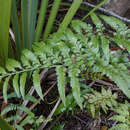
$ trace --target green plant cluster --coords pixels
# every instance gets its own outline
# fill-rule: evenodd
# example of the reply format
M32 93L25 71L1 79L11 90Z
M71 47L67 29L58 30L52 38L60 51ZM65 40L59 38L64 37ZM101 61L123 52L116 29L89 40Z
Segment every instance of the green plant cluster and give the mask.
M104 34L105 29L99 18L94 14L91 15L92 20L96 26L96 30L95 34L92 26L83 22L79 20L73 20L70 29L69 28L64 31L64 33L55 33L48 39L46 43L42 42L38 42L33 45L33 52L28 50L27 49L23 50L21 58L21 63L12 59L8 59L6 66L6 70L0 66L0 74L1 74L0 78L4 84L3 85L3 95L6 102L7 102L7 98L8 82L12 83L15 91L18 96L22 95L23 99L25 97L25 93L26 87L25 89L26 80L28 72L32 71L32 78L34 87L41 99L43 99L42 92L40 85L40 78L39 73L41 69L45 68L49 68L56 67L56 70L58 78L58 88L60 96L65 106L65 88L67 73L70 80L70 85L72 88L72 92L75 99L78 105L82 108L82 100L80 96L80 87L79 76L83 71L87 67L91 68L92 72L100 72L106 75L110 78L117 84L127 97L130 97L130 77L128 68L129 66L129 61L127 57L123 55L124 58L120 57L122 53L117 51L113 54L109 47L111 42L111 41L115 41L117 45L118 43L116 41L117 35L124 35L120 29L120 33L118 32L119 28L126 29L122 31L126 31L126 35L123 37L125 42L121 42L123 43L118 45L124 45L129 52L129 40L127 36L128 30L127 32L127 27L124 23L118 23L117 20L110 18L112 17L101 16L104 20L108 19L108 25L109 23L112 27L113 21L115 26L119 25L117 30L117 27L113 28L118 31L114 34L114 38ZM122 28L122 24L126 28Z
M108 107L112 109L114 106L117 106L117 101L116 103L117 95L118 94L112 94L111 90L105 90L102 86L102 90L103 91L99 92L93 90L92 92L85 95L84 94L85 102L84 107L88 110L89 110L91 114L93 117L97 116L99 115L95 115L99 113L97 112L100 112L100 108L102 108L102 110L106 113L107 113Z
M117 105L116 109L114 109L114 113L115 112L118 114L113 116L109 119L111 120L115 120L118 121L116 125L109 129L112 130L129 130L130 128L130 104L127 102L124 103L126 104L122 104L118 103L118 107Z

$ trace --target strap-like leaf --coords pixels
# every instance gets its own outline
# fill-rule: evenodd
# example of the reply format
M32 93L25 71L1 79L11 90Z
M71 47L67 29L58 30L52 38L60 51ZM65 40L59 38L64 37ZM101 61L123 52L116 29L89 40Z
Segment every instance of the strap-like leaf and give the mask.
M18 97L20 97L20 93L18 81L19 79L19 74L16 74L13 79L13 86L16 93Z
M58 78L57 76L58 80L58 90L61 98L64 104L65 107L66 105L65 92L66 78L65 76L66 70L64 66L58 66L56 67L56 71Z
M25 94L25 86L26 82L27 72L25 72L21 75L20 80L20 91L23 98L24 100Z
M7 94L8 88L8 84L10 77L10 76L6 78L3 86L3 96L6 103L7 103Z
M39 70L37 70L33 72L33 83L34 87L41 99L43 99L42 88L41 90L40 79Z

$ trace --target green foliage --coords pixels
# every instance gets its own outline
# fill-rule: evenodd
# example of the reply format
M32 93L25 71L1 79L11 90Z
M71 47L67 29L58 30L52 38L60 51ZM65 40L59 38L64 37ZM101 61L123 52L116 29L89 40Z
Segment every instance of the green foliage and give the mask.
M56 68L56 72L58 76L58 80L57 78L58 82L58 90L61 98L65 106L66 104L65 94L66 82L66 68L63 66L57 66Z
M130 63L126 55L125 57L124 55L128 53L120 53L117 51L113 54L109 47L111 45L111 41L113 37L107 36L109 35L104 34L105 29L103 24L100 21L98 17L94 14L92 14L91 17L94 22L94 24L98 23L96 26L96 33L93 33L93 27L90 25L83 22L79 20L73 20L71 24L71 29L67 29L62 33L55 33L45 42L47 43L42 42L38 42L33 45L33 52L26 49L23 52L21 58L21 63L11 60L7 61L6 69L2 68L0 70L1 75L0 79L5 82L4 97L5 101L7 101L7 85L9 76L11 82L13 78L18 79L13 75L19 75L20 87L20 93L24 99L25 93L25 86L27 74L29 71L33 72L32 79L34 87L40 97L42 98L42 91L40 87L39 74L39 70L47 67L49 68L56 67L57 74L58 78L58 88L62 101L66 104L65 97L65 86L66 82L65 80L66 76L69 79L71 88L72 88L72 93L74 98L78 105L82 108L82 100L80 90L80 83L79 78L86 67L93 73L98 73L105 74L115 82L124 93L128 97L130 97L130 77L128 69ZM15 90L18 95L19 91L15 89ZM115 42L115 45L119 44ZM119 54L123 56L121 57L119 55ZM66 75L64 74L66 70ZM15 86L18 83L14 84ZM122 43L123 45L126 43Z
M2 119L4 118L0 116L0 129L3 130L14 130L14 128L8 124L6 120Z
M9 28L10 22L11 6L12 0L8 0L6 1L0 0L0 31L1 29L0 34L0 65L5 65L5 63L8 57L8 50L9 34Z
M113 93L109 90L106 90L102 87L101 93L93 90L92 93L89 93L84 96L85 100L85 102L84 106L87 110L88 112L89 110L93 117L97 116L96 115L100 110L101 107L102 109L105 113L107 113L108 107L112 109L114 106L117 106L117 104L116 100L117 96L116 94L111 94Z
M39 118L35 117L34 113L30 111L27 107L20 105L20 103L18 104L9 104L1 113L1 115L4 115L12 112L14 113L9 115L11 116L6 117L6 121L11 123L12 121L13 123L14 128L16 128L21 130L25 129L23 127L28 124L32 124L33 125L32 128L34 127L36 129L39 125L42 121L43 123L43 118L41 115ZM18 114L18 111L22 111L27 114L26 118L19 123L16 122L19 121L23 118ZM26 95L25 98L25 100L34 101L32 102L37 102L37 98L36 100L33 96L29 95ZM13 97L17 98L16 97L18 96L14 93L10 94L12 95L8 95L8 99L9 99Z
M126 104L118 104L118 107L115 109L114 110L115 113L116 111L117 115L113 115L110 119L111 120L115 120L119 122L113 127L108 130L129 130L130 128L130 104L127 102L124 103Z

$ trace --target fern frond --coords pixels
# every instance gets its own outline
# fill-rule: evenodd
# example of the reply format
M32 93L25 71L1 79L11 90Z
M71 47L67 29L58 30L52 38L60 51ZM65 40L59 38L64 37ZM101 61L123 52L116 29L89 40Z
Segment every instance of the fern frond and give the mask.
M3 96L6 103L7 103L7 94L8 88L8 84L10 77L10 76L6 78L3 86Z
M108 109L109 106L111 109L115 106L117 106L117 104L116 100L117 96L116 94L111 94L113 93L109 90L105 90L102 86L102 90L101 93L96 91L92 91L92 94L89 94L89 93L84 96L86 100L85 107L88 109L86 110L90 110L93 117L95 117L96 113L96 112L100 110L101 107L102 109L105 113L106 113Z
M8 71L12 71L15 72L16 71L15 68L17 68L22 69L21 64L17 61L13 59L8 59L6 63L6 67Z
M100 16L103 20L117 31L120 33L122 33L126 31L127 30L127 26L121 21L118 19L114 17L110 16L109 17L104 15L100 15Z
M16 116L7 117L6 120L9 122L19 120L22 118L18 115L14 115Z
M27 72L26 72L22 73L22 75L20 77L20 91L23 98L24 100L25 94L25 83L26 85Z
M65 107L66 105L65 93L66 83L66 68L64 66L60 66L60 65L56 67L57 78L58 82L58 90L61 98L64 104Z
M30 111L27 107L20 105L18 105L17 108L18 110L22 110L23 111L29 115L33 117L34 117L34 113Z
M16 93L19 98L20 96L20 91L18 82L19 78L19 76L20 75L16 74L13 79L13 86Z
M113 80L119 87L127 96L128 97L130 98L130 79L129 81L130 77L128 73L127 70L122 70L121 66L119 65L121 64L116 64L116 65L115 67L111 65L107 66L103 65L103 61L101 60L99 60L95 66L96 70L98 70L102 72L112 79L113 79Z
M37 93L40 97L42 99L43 99L42 88L41 90L40 79L39 70L35 70L33 73L33 84L35 89Z
M70 67L69 68L69 74L70 80L70 84L72 88L72 93L77 103L80 107L82 110L82 100L80 96L80 88L78 76L79 72L78 66L74 65Z
M3 115L9 112L10 111L17 110L17 105L13 104L9 104L1 113L1 115Z
M117 114L118 115L114 115L108 120L117 120L118 122L118 124L111 128L109 129L112 130L119 130L117 129L121 130L125 130L123 129L128 130L130 129L130 115L129 117L130 114L129 109L130 111L130 106L127 101L126 103L125 101L125 104L118 104L118 106L117 107L113 109Z

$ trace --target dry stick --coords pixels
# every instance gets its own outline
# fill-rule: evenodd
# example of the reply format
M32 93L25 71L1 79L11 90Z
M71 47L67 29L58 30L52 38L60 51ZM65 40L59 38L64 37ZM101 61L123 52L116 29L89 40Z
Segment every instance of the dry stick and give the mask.
M128 19L124 17L122 17L111 11L103 8L102 7L98 7L100 8L96 9L106 14L110 15L119 19L125 22L130 23L130 19ZM90 7L95 8L97 6L92 4L91 4L87 2L82 2L83 5L86 5ZM71 0L67 0L71 2L73 1Z
M59 98L57 102L51 112L47 118L47 120L51 118L56 110L58 106L60 103L61 99ZM47 124L49 122L43 122L42 125L37 129L39 130L43 130Z
M104 85L113 87L117 85L114 85L105 81L97 79L96 78L96 82L97 82Z
M75 118L86 125L88 125L87 122L86 122L77 116L74 115L73 117Z
M106 14L110 15L119 19L125 22L130 23L130 19L128 19L124 17L122 17L111 11L103 8L101 7L99 7L98 10L104 12ZM86 5L90 7L95 8L96 6L87 2L84 2L81 4Z
M15 37L13 32L11 28L10 27L9 32L10 34L14 43L15 43Z
M34 109L41 100L41 98L39 98L37 102L31 105L29 109L30 111ZM45 97L56 84L58 82L55 81L51 87L44 93L43 97ZM19 123L25 118L27 114L26 113L22 116L21 120L17 121L17 123Z

